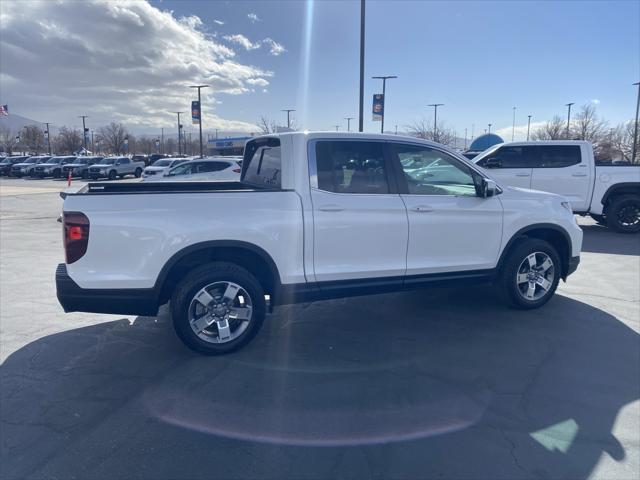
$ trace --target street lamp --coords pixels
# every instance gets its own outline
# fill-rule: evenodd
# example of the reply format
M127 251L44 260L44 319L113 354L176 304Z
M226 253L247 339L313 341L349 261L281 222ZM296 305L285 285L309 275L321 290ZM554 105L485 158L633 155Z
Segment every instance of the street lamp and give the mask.
M78 117L78 118L82 118L83 128L83 143L85 151L85 155L86 154L87 148L87 131L85 123L85 119L89 117L85 115L83 115Z
M177 114L178 124L178 156L181 156L181 130L182 126L180 123L180 115L185 112L179 111L181 112L173 112Z
M348 121L347 122L348 132L350 132L350 120L354 119L354 117L347 117L343 118Z
M48 148L49 155L52 155L51 143L50 136L50 131L49 127L50 123L48 122L46 122L46 137Z
M569 134L570 126L570 120L571 106L575 104L575 102L572 102L565 105L566 106L568 107L567 123L566 132L566 138L569 139L570 133Z
M360 5L360 61L359 84L359 132L363 132L363 118L364 96L364 74L365 52L365 0L361 0Z
M517 106L514 106L513 109L513 115L512 132L512 137L511 141L514 142L515 126L516 107Z
M528 119L527 136L527 141L529 141L530 127L531 119L532 115L528 115Z
M488 133L491 133L491 129L492 123L489 123L488 126Z
M196 88L198 92L198 97L199 117L199 134L200 154L200 158L203 158L203 153L202 130L202 114L201 91L202 88L208 88L210 85L194 85L189 88Z
M438 141L437 130L437 110L439 106L443 106L445 104L440 103L436 103L438 104L431 104L427 105L430 106L434 107L434 141L436 142Z
M635 119L634 134L633 142L632 151L631 163L635 163L637 151L638 133L638 126L640 106L640 82L637 82L632 85L638 86L638 91L636 109Z
M384 120L386 112L386 96L385 98L386 80L389 79L394 79L398 77L396 76L373 76L372 79L381 79L383 82L383 89L382 93L383 97L383 113L381 121L381 133L384 133Z
M290 112L294 112L297 110L293 109L283 109L280 111L286 112L287 114L287 129L290 129Z
M336 131L340 131L339 130L340 125L334 125Z

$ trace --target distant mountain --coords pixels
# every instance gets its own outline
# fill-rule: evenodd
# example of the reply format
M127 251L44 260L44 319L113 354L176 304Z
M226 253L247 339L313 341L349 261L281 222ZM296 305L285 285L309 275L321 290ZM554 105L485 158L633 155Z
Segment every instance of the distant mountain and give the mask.
M11 131L16 131L28 125L37 125L44 128L45 126L44 124L38 121L9 112L11 113L7 116L0 116L0 127L3 126L8 127Z

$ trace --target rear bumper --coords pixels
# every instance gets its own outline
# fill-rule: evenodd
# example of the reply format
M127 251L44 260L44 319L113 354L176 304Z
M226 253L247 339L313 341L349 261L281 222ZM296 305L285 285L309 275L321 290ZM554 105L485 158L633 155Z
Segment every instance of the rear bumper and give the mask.
M66 264L59 264L56 270L56 287L58 300L65 312L83 312L151 316L156 316L158 309L158 302L155 289L85 289L81 287L71 279L67 272Z
M566 276L570 275L576 271L580 262L580 257L578 256L574 256L576 257L571 257L568 262L568 266Z

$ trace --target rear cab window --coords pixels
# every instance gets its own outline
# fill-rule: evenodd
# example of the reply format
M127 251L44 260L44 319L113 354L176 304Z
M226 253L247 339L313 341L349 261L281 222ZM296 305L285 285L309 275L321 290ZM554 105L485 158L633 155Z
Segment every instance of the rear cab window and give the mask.
M281 188L281 147L279 138L269 137L248 141L246 145L243 159L242 178L243 183L259 187L276 188Z
M536 151L532 163L532 168L563 168L579 164L582 162L580 145L541 145L536 147Z

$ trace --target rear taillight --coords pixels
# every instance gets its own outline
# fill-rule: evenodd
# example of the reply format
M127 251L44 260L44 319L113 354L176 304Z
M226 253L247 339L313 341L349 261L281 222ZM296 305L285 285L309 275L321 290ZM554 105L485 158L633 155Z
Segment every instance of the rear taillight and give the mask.
M239 169L233 169L233 172L236 173L241 173L241 169L237 168Z
M86 252L88 244L90 224L89 219L82 212L63 212L63 240L66 257L66 263L70 264L80 259Z

